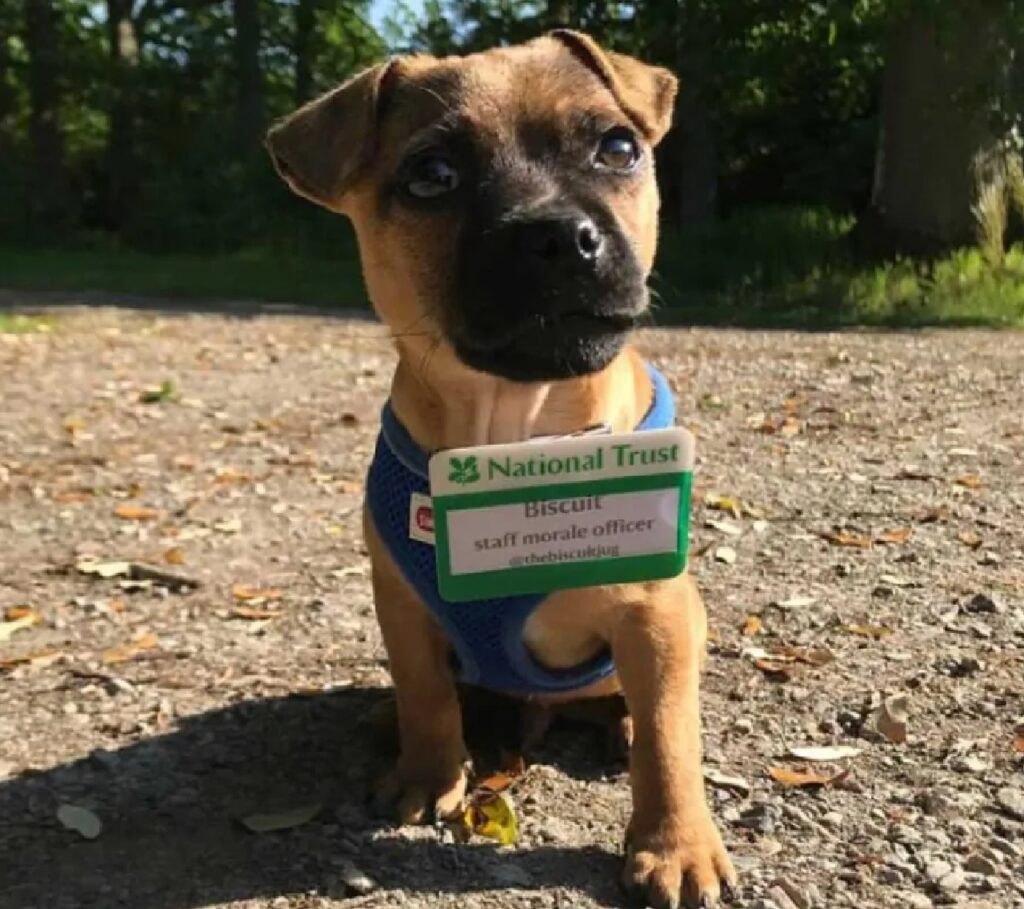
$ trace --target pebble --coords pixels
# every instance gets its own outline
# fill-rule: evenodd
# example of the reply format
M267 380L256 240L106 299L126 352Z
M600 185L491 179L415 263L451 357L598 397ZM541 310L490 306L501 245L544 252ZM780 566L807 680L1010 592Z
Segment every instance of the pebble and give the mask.
M989 841L989 845L991 849L1012 857L1019 855L1019 849L1014 843L997 836L993 836Z
M903 873L895 867L883 866L878 869L876 873L876 879L881 883L890 886L894 886L902 883L905 878Z
M775 900L775 891L781 891L789 902L798 909L813 909L815 902L813 895L806 889L799 887L787 878L778 878L773 883L768 895ZM781 901L780 906L785 905Z
M343 860L340 865L337 881L343 885L347 895L365 895L376 890L378 885L352 862L348 860Z
M941 878L937 883L940 890L947 893L954 893L962 890L966 883L966 879L964 873L961 869L955 869Z
M499 886L503 887L527 889L533 886L532 876L521 866L515 863L507 861L496 865L490 869L490 879Z
M763 834L769 834L773 833L780 815L780 811L776 806L760 804L743 811L739 819L733 822L735 826L751 829Z
M925 877L932 883L937 884L940 880L953 871L953 866L947 861L940 859L934 859L927 863L924 869Z
M983 593L977 593L961 607L963 612L971 614L988 614L1005 612L1005 607L990 596Z
M799 909L798 906L781 887L776 886L770 888L767 895L769 900L780 909Z
M738 734L744 735L751 734L754 729L753 723L749 719L741 718L735 721L732 725L732 731Z
M761 898L750 904L750 909L780 909L780 907L772 900L768 898Z
M908 909L932 909L933 903L929 897L923 894L914 892L901 892L894 894L897 898L897 905L904 906Z
M1018 820L1024 821L1024 790L1011 787L1004 787L997 792L996 801L1000 808L1012 817Z
M998 874L999 870L995 862L989 858L976 853L969 856L964 864L965 871L986 875L994 875Z
M821 816L821 822L827 826L834 829L838 829L842 828L845 819L842 813L835 811L830 811Z

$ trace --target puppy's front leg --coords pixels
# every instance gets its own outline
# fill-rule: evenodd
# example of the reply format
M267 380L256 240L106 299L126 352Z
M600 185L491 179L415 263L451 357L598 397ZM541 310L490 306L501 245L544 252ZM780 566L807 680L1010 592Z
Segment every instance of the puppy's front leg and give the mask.
M679 907L681 896L688 905L702 907L716 904L723 886L733 887L736 875L706 804L702 772L699 705L699 679L706 637L706 620L703 604L691 578L687 576L651 588L655 594L641 603L622 606L612 637L613 655L633 722L634 736L630 761L633 813L627 835L627 852L624 882L629 889L640 891L654 907Z
M378 794L379 802L395 803L400 823L417 823L456 814L465 796L467 751L463 739L461 711L444 635L402 576L369 526L366 535L373 557L373 587L376 610L388 655L395 690L401 754L393 772L386 778Z

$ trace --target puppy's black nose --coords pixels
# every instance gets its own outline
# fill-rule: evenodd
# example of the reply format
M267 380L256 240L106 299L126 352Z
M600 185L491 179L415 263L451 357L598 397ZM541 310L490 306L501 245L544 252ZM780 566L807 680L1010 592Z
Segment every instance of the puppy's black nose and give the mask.
M590 218L569 216L540 219L518 223L515 227L520 250L535 260L540 260L552 266L593 263L601 256L604 248L604 238L596 224Z

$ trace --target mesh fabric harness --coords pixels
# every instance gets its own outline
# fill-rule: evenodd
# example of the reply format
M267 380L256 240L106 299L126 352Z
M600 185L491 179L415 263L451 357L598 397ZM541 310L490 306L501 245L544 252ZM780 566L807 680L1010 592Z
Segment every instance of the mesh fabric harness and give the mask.
M606 652L575 668L560 670L545 668L530 654L523 640L524 627L531 613L546 599L546 593L453 603L443 600L438 592L434 546L409 538L410 498L415 492L429 497L428 464L430 456L415 443L387 401L382 412L382 426L367 481L367 502L375 529L408 582L439 621L455 651L458 680L496 690L526 694L552 693L579 689L611 675L614 669L610 654ZM663 374L648 364L647 368L653 384L653 402L637 430L666 428L674 424L675 412L673 397Z

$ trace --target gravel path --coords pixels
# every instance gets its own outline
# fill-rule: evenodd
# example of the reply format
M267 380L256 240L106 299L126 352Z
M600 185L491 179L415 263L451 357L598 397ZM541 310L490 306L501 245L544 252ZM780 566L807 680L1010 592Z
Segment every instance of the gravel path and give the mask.
M614 881L629 792L621 764L601 759L601 731L567 722L554 728L511 791L523 828L519 846L504 850L481 840L459 846L445 829L397 830L371 817L364 806L369 781L386 759L379 741L389 682L358 532L361 484L394 358L381 327L360 319L62 308L49 332L0 337L0 713L0 905L3 909L257 907L587 907L623 905ZM739 904L749 907L1024 907L1024 333L807 334L674 329L644 333L639 343L668 374L700 453L691 559L715 628L703 699L711 798L747 887ZM316 817L293 829L262 834L244 829L238 818L299 811ZM93 841L60 825L59 805L87 808L104 826ZM790 748L835 745L856 748L856 755L824 764L791 756Z

